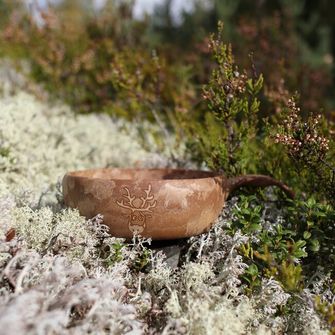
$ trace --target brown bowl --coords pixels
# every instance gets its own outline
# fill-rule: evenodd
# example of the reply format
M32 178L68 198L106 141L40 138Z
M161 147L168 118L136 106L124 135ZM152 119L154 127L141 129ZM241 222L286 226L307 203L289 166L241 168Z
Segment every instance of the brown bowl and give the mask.
M283 189L290 197L294 196L292 191L284 184L270 177L262 175L247 175L228 179L220 173L194 170L170 169L98 169L70 172L63 177L63 191L65 204L70 207L79 209L80 213L90 219L99 213L104 216L104 222L110 229L110 233L115 237L132 238L135 233L158 240L183 238L200 234L208 230L220 213L229 194L238 187L247 185L262 186L276 185Z

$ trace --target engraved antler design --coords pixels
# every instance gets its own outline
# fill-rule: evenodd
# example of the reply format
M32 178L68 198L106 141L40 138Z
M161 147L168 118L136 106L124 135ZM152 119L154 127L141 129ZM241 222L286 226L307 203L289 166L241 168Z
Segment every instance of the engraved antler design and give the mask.
M144 191L145 193L145 197L141 197L142 202L141 206L141 210L144 211L152 212L151 208L152 208L156 207L157 203L156 199L155 201L153 195L150 195L151 191L151 184L149 184L148 187L148 189Z
M117 201L117 204L121 207L132 210L133 211L135 207L134 208L133 201L135 200L135 196L131 196L129 189L126 187L123 188L125 189L126 193L127 194L122 196L127 199L127 202L123 201L125 200ZM128 205L127 203L128 201Z
M131 196L129 189L126 187L124 187L126 194L122 196L127 200L116 201L118 202L117 203L120 207L131 210L133 212L152 212L152 208L156 207L158 201L154 200L154 196L150 194L151 192L151 186L149 183L148 187L149 188L144 191L145 192L145 196L140 197L141 203L139 207L135 206L134 201L136 198L135 196Z

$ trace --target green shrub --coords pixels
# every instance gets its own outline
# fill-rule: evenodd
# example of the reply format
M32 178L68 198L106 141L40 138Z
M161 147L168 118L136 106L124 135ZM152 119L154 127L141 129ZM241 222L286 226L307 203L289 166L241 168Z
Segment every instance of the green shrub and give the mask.
M228 175L235 175L252 168L253 164L250 159L257 144L258 122L258 115L260 102L258 96L262 88L263 80L262 75L256 76L240 69L235 62L231 45L226 45L223 41L223 24L220 22L218 36L211 35L210 46L217 66L212 72L208 84L203 87L203 98L208 107L208 111L201 122L189 122L189 131L191 139L196 139L190 143L192 149L196 148L200 160L205 161L211 169L224 171Z
M275 142L279 143L281 147L291 162L291 170L295 170L300 177L300 186L301 190L317 196L321 199L334 204L335 198L334 188L335 186L335 168L332 162L335 154L334 147L334 143L331 139L331 135L333 131L333 124L325 119L320 115L310 115L306 118L302 118L300 109L297 105L296 98L290 98L283 108L283 112L278 124L274 126L272 131Z
M333 207L316 202L312 197L305 201L289 200L282 209L283 217L278 217L272 228L268 227L262 216L267 207L275 211L274 205L269 206L262 200L255 196L241 196L237 206L233 209L229 231L234 235L239 229L241 233L252 237L249 242L241 246L240 251L245 258L249 266L243 277L252 291L260 285L262 277L272 277L279 281L287 291L299 291L304 287L317 267L321 267L335 279L334 267L335 249L333 243L335 236L335 211Z

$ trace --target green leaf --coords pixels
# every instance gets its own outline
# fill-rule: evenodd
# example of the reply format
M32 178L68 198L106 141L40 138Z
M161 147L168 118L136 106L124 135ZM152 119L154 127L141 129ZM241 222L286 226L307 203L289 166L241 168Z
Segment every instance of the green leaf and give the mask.
M302 240L300 240L296 242L295 245L297 248L300 248L306 245L306 241Z
M254 92L254 88L252 79L248 79L246 83L247 87L249 93L253 93Z
M311 209L312 208L316 205L316 200L313 198L309 198L306 203L307 207L307 208Z
M311 243L310 249L314 252L316 252L320 250L320 244L318 240L317 239L313 239L311 240L310 241L310 245Z
M303 235L304 239L309 239L311 237L311 233L308 231L304 231Z
M313 221L309 221L308 219L307 224L308 228L310 228L314 226L314 222Z
M263 87L263 83L264 79L262 74L261 74L258 79L254 85L254 94L258 94L262 88Z
M254 232L259 230L261 229L261 225L256 223L252 224L251 224L249 228L250 233L251 232Z
M258 269L257 265L255 264L251 264L248 269L247 272L248 273L252 276L255 277L257 276L259 272Z

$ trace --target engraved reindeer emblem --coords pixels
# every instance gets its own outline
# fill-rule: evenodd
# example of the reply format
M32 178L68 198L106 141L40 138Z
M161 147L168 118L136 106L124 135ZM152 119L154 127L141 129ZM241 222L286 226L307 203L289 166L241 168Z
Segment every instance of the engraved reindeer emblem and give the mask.
M135 234L138 234L143 232L146 226L146 220L151 217L152 209L157 206L157 202L154 197L151 193L152 186L149 184L147 189L144 191L145 195L140 197L136 197L135 195L131 195L128 187L123 188L125 192L121 201L117 201L117 204L121 207L129 210L130 212L128 218L128 226L131 232Z

